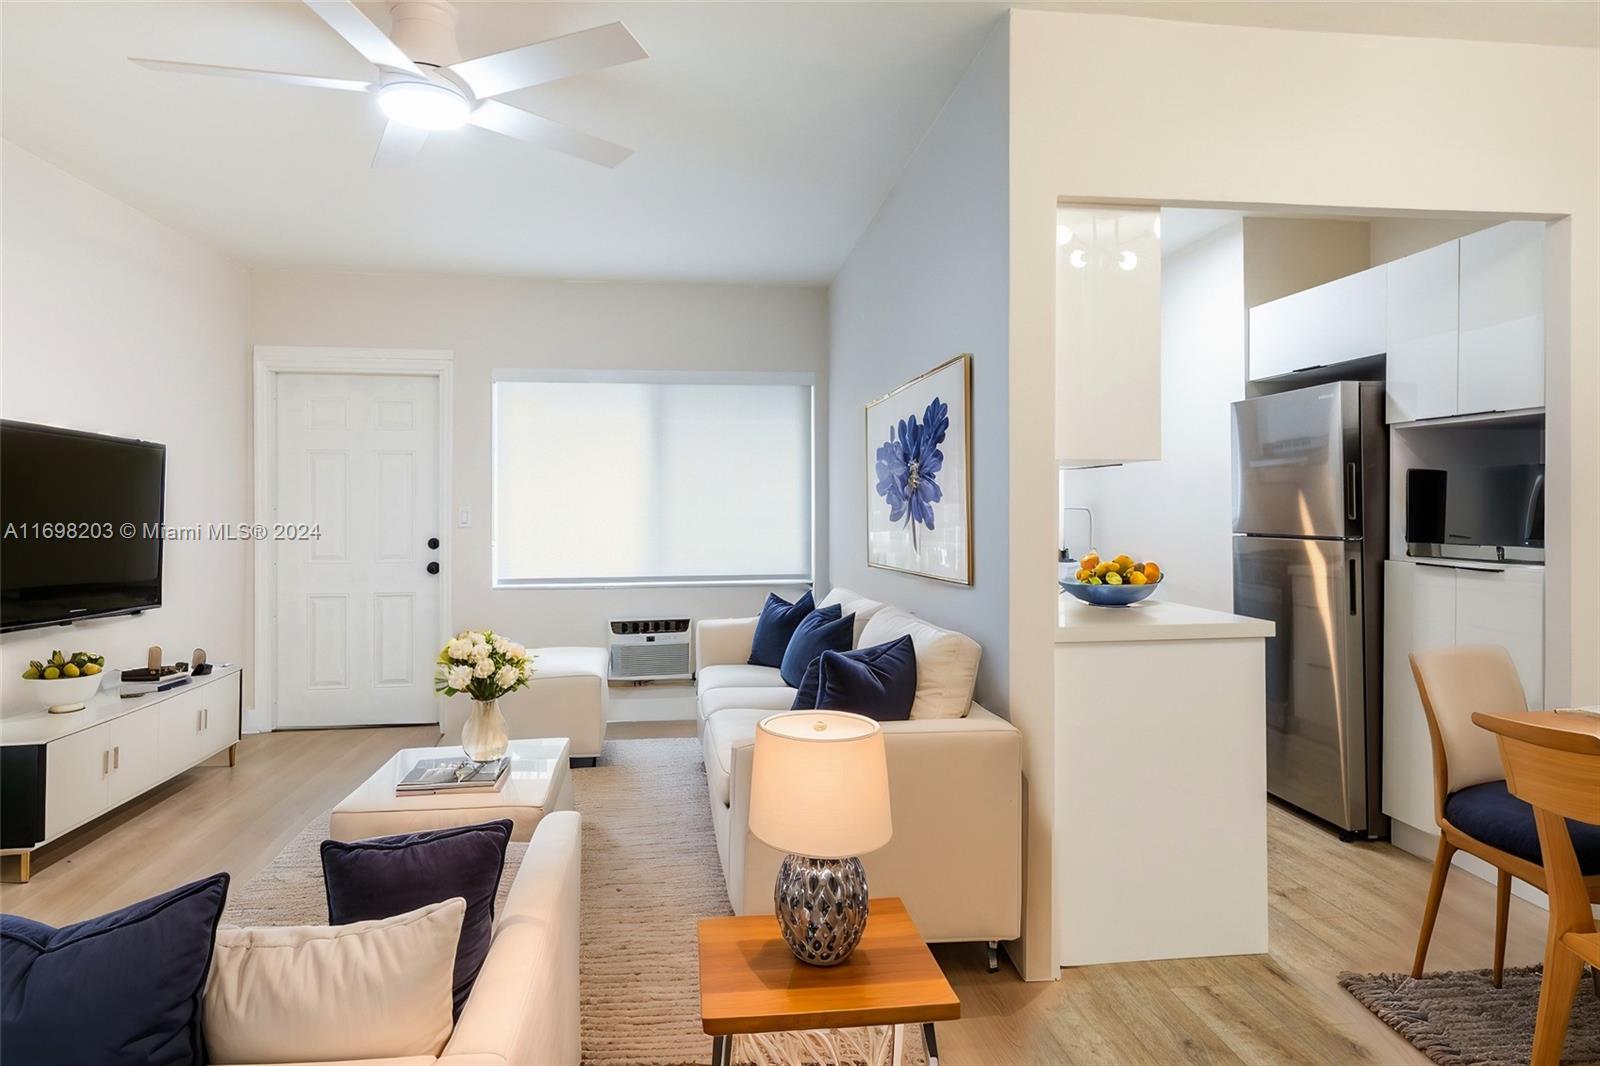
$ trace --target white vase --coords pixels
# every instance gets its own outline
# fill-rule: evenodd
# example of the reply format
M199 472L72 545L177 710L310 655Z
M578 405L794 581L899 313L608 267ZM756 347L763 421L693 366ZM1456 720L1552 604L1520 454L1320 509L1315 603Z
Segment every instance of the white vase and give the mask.
M461 744L468 758L481 762L499 758L508 751L509 741L506 721L499 708L497 699L482 701L473 700L471 709L462 729Z

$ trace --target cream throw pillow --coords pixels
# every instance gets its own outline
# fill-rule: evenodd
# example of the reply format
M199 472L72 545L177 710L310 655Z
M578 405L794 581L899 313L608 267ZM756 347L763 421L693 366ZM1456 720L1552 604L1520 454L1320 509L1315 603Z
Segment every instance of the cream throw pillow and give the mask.
M209 1063L323 1062L440 1054L452 1031L452 990L454 959L465 909L464 899L454 898L393 917L338 926L220 928L204 999L204 1035Z

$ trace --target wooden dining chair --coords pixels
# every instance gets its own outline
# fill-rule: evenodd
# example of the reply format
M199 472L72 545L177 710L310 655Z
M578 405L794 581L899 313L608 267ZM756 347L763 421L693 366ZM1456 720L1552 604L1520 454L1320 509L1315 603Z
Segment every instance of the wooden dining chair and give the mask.
M1429 730L1433 755L1434 805L1439 841L1412 969L1412 977L1421 977L1452 859L1459 849L1497 868L1496 917L1492 979L1495 987L1501 986L1512 877L1518 878L1544 891L1546 883L1533 809L1509 791L1494 736L1473 724L1473 713L1526 712L1526 698L1515 666L1505 648L1497 646L1459 646L1411 653L1410 662ZM1600 830L1581 832L1575 841L1588 888L1600 902Z
M1591 909L1591 894L1584 881L1573 833L1600 825L1600 732L1574 716L1543 713L1519 715L1474 714L1473 721L1496 735L1510 791L1533 808L1550 900L1550 919L1530 1066L1555 1066L1559 1063L1573 1001L1585 964L1600 968L1600 940Z

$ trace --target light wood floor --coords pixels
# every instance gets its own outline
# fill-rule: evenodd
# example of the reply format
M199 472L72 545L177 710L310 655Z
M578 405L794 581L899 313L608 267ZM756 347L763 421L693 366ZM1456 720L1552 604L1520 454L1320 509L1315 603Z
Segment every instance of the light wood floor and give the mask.
M1428 865L1385 844L1347 845L1280 809L1270 812L1271 953L1259 956L1097 966L1064 971L1060 982L1025 984L1007 967L997 976L984 973L982 945L941 945L935 951L963 1002L963 1019L939 1025L941 1058L952 1066L963 1064L1083 1063L1112 1065L1197 1063L1425 1064L1424 1059L1336 986L1338 971L1407 970L1428 875ZM91 916L225 868L240 884L255 874L314 816L331 806L398 748L432 743L437 734L429 727L273 733L243 739L237 767L199 767L34 856L33 881L0 886L0 909L59 925ZM1457 870L1446 892L1429 961L1431 969L1487 967L1492 945L1493 886ZM1543 945L1544 912L1513 898L1507 964L1536 963ZM612 728L610 737L681 734L687 723Z

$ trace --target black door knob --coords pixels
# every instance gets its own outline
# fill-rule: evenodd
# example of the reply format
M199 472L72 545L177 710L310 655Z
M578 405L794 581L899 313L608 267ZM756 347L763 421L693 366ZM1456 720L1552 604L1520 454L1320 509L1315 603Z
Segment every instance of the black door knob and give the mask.
M440 546L440 540L436 537L431 537L427 542L427 547L431 550L437 550Z
M440 564L436 561L432 561L427 564L426 570L431 575L437 575L440 571Z

